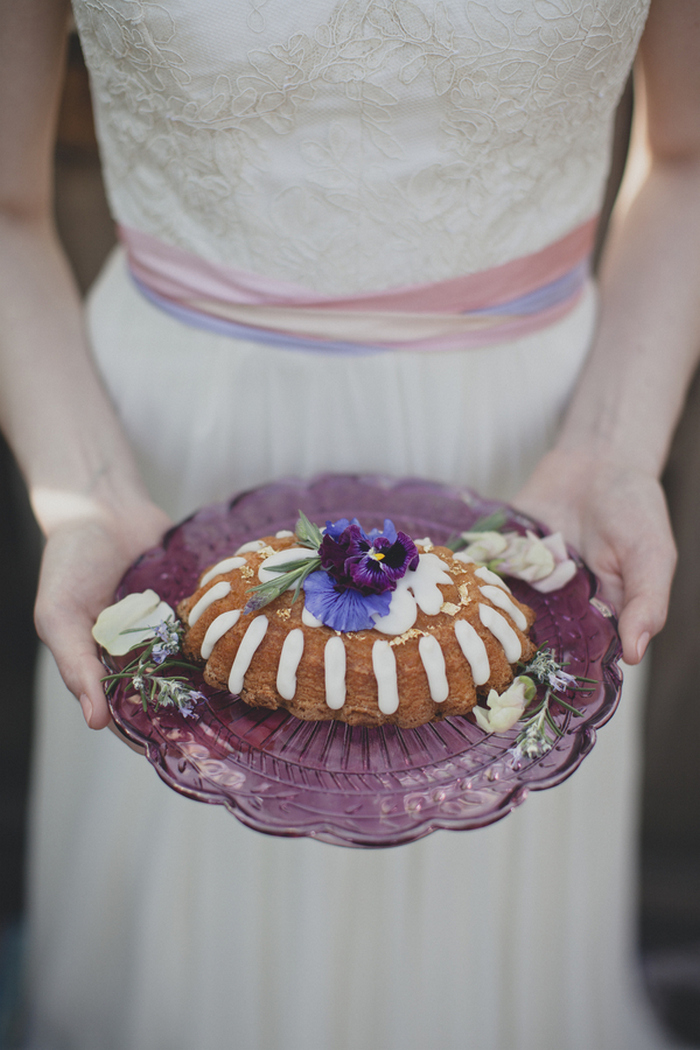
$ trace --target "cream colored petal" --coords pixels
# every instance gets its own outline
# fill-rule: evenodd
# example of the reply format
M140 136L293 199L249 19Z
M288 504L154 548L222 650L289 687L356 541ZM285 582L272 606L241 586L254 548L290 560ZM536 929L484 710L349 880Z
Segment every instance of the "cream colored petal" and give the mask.
M154 636L154 630L163 620L174 619L174 612L168 604L161 601L155 590L131 593L101 612L92 630L93 638L111 655L122 655Z

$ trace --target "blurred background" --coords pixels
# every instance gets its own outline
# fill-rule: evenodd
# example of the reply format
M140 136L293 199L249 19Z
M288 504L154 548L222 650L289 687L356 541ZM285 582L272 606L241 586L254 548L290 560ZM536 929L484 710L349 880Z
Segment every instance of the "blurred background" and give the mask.
M667 627L653 645L644 745L641 824L638 947L650 998L664 1024L689 1046L700 1046L700 379L697 375L675 439L664 480L681 557ZM32 682L36 643L31 613L41 546L22 483L5 444L0 437L0 673L0 1029L0 1050L21 1048L22 1019L17 1008L23 936L25 830L32 729ZM56 214L58 229L82 291L88 288L115 239L101 181L87 76L76 36L69 40L67 68L56 150ZM631 87L621 102L609 199L611 203L623 166L632 107Z

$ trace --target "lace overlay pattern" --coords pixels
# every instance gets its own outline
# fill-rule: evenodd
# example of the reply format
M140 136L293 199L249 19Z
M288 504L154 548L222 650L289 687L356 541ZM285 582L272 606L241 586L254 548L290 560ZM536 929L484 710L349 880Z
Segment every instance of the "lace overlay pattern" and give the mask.
M607 166L612 114L630 69L650 0L310 0L302 5L282 0L209 0L203 5L187 0L74 0L75 14L91 73L108 188L117 220L221 263L303 283L326 294L347 294L367 288L437 280L490 267L544 246L593 214L599 205Z

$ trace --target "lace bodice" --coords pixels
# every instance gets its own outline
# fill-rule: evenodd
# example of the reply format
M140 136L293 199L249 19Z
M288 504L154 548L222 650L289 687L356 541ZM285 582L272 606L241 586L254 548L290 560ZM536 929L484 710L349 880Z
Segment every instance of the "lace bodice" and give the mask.
M541 248L595 213L600 203L608 163L612 118L643 28L650 0L232 0L74 0L75 15L92 78L98 128L109 196L116 220L217 262L300 283L328 294L348 294L363 289L436 280L483 269Z

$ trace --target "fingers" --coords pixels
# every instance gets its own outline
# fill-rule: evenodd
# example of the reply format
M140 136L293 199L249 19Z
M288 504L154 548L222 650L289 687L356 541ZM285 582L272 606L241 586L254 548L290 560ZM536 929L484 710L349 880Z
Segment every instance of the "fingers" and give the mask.
M106 728L111 722L111 715L101 681L106 672L104 667L94 652L84 654L79 661L78 672L82 681L82 687L78 695L85 720L89 727L96 730Z
M636 664L642 659L651 638L661 630L666 620L672 582L677 560L677 554L664 494L658 482L632 480L624 492L623 507L618 504L616 518L622 523L612 530L612 543L618 562L623 591L619 617L619 628L625 662Z
M47 609L46 598L40 593L35 610L35 621L39 636L50 647L62 678L67 687L79 700L86 723L93 729L105 728L112 721L101 681L105 670L97 655L97 648L90 635L93 618L66 606L55 605Z
M44 551L35 611L35 621L39 635L52 651L64 682L80 702L86 722L91 728L100 729L110 724L111 718L101 681L105 673L90 631L98 615L111 601L118 582L134 557L157 541L170 520L156 507L148 503L139 513L121 517L107 517L70 522L58 528L48 537Z
M101 680L105 673L91 631L98 614L109 602L126 565L99 531L89 528L70 530L49 538L44 551L35 610L35 623L39 636L51 650L65 684L79 701L87 724L94 729L106 728L111 719Z
M61 545L49 540L44 553L35 610L35 625L40 638L51 650L66 687L78 698L87 724L94 729L104 728L111 719L100 679L105 673L91 635L91 629L99 610L109 599L111 580L109 576L105 587L96 586L98 567L83 556L82 563L75 558L72 551L66 552ZM90 572L84 572L86 563L90 566Z
M619 629L626 663L635 664L642 659L651 638L660 631L666 620L671 587L677 559L676 549L669 530L668 536L657 537L654 543L631 552L624 569L625 586L624 603L619 619Z
M645 501L635 500L632 493L628 493L624 510L618 505L608 517L596 515L596 523L582 553L601 582L600 595L614 607L618 615L618 623L624 659L628 664L636 664L642 659L651 638L662 629L667 615L670 593L677 557L675 545L663 495L659 488L645 494Z

